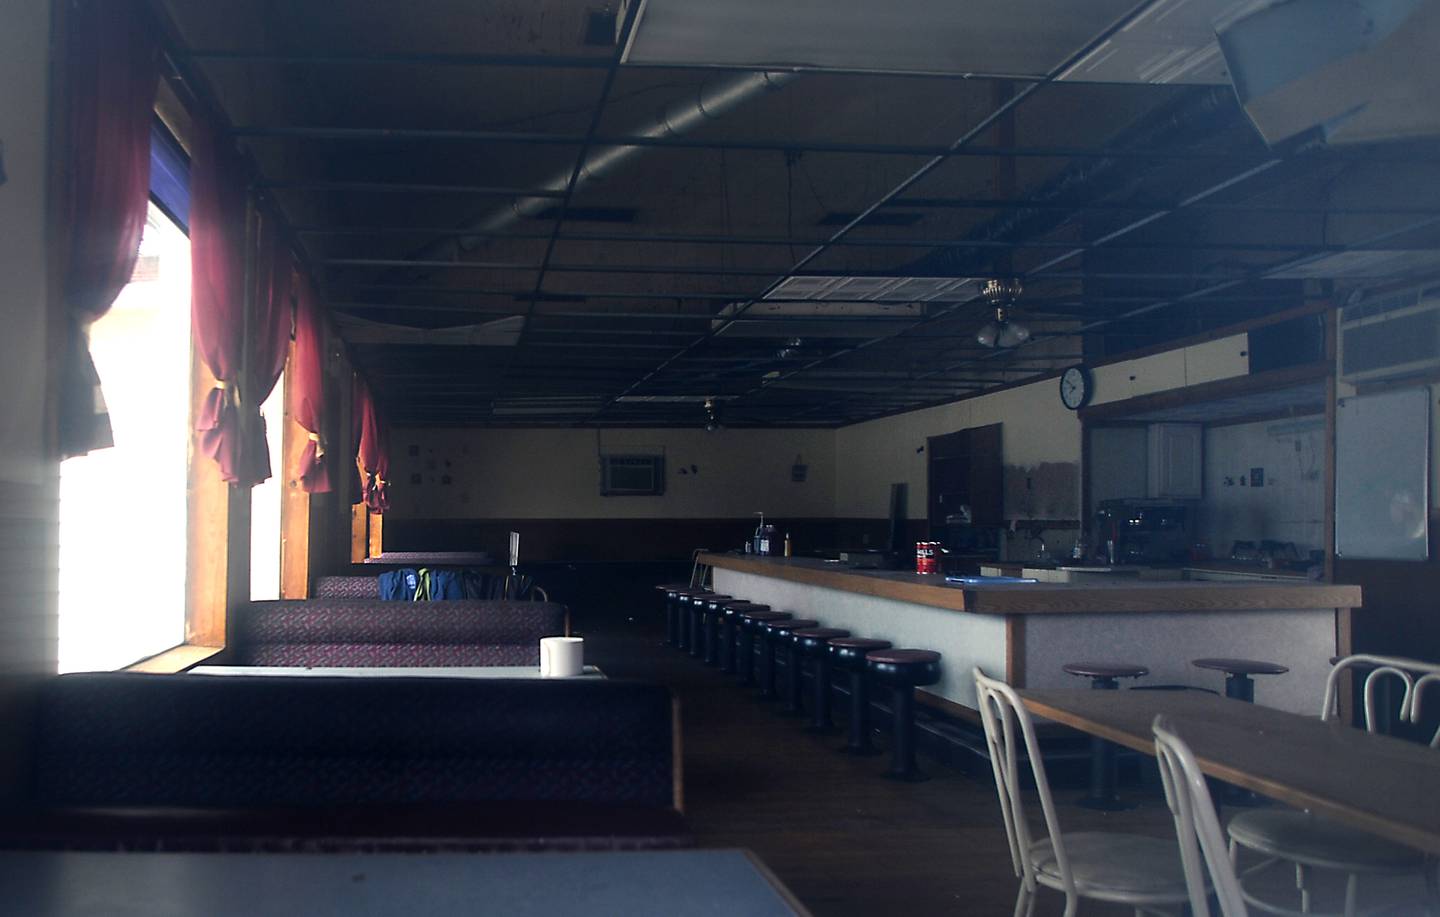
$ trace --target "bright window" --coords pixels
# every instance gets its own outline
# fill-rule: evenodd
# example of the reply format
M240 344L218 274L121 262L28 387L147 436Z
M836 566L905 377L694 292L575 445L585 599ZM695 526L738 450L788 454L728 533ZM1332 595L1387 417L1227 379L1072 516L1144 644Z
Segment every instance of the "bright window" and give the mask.
M251 565L250 600L278 599L280 595L281 557L281 512L283 497L282 443L284 424L284 388L285 378L282 374L274 389L261 408L266 431L272 473L270 478L251 490Z
M187 472L191 384L190 257L188 237L160 209L151 204L134 275L108 313L91 327L90 348L102 383L116 446L67 460L61 465L59 667L61 672L116 669L184 642L187 536Z

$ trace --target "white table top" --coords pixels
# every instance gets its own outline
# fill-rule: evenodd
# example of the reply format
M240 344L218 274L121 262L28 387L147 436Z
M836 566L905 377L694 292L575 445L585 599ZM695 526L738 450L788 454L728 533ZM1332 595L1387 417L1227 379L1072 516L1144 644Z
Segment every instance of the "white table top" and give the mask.
M673 851L516 854L299 854L0 852L0 888L4 888L2 912L30 917L195 917L290 917L454 917L458 915L505 915L509 917L547 917L571 913L641 917L709 917L791 915L806 913L760 862L741 849Z
M443 677L497 679L542 679L538 666L358 667L251 666L201 665L187 670L187 674L217 675L288 676L410 677ZM605 679L604 673L596 666L586 664L583 675L568 677L572 679Z

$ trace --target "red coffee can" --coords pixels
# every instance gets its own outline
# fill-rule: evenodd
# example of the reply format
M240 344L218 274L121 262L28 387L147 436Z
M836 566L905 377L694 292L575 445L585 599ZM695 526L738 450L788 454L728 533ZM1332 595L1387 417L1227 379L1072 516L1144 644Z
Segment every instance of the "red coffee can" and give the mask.
M939 556L941 552L941 542L916 542L916 574L938 574L940 571Z

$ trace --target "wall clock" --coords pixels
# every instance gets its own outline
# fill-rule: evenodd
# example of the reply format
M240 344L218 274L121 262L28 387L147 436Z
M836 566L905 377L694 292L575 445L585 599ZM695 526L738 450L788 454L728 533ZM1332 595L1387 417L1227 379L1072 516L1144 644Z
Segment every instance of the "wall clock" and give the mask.
M1062 403L1071 410L1078 410L1088 404L1093 390L1093 381L1090 371L1083 364L1067 368L1061 375L1059 384Z

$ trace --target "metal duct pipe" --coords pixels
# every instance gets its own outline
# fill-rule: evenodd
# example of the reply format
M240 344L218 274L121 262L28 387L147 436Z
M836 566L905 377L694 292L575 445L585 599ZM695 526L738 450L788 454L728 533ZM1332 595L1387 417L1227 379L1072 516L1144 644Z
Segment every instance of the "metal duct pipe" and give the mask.
M1099 199L1115 196L1125 197L1150 173L1133 161L1107 157L1073 163L1026 198L1015 202L1014 209L999 215L969 235L971 240L988 241L1035 240L1069 219L1072 213L1060 208L1026 208L1027 203L1044 203L1057 200ZM1117 149L1162 149L1169 146L1183 146L1203 140L1222 127L1239 122L1243 115L1230 87L1212 87L1185 98L1121 131L1110 145ZM942 248L919 259L905 271L920 276L962 276L984 265L984 254L968 248Z
M750 98L782 87L795 78L794 72L758 71L741 73L700 87L694 96L669 104L652 123L629 132L647 138L678 137L687 134L700 124L718 119ZM478 236L460 236L457 250L470 251L485 240L477 234L496 232L522 217L530 216L553 204L553 197L524 196L517 198L467 227ZM593 149L576 176L575 188L604 176L646 148L639 146L611 146ZM549 180L540 183L539 190L565 193L573 169L566 167Z

